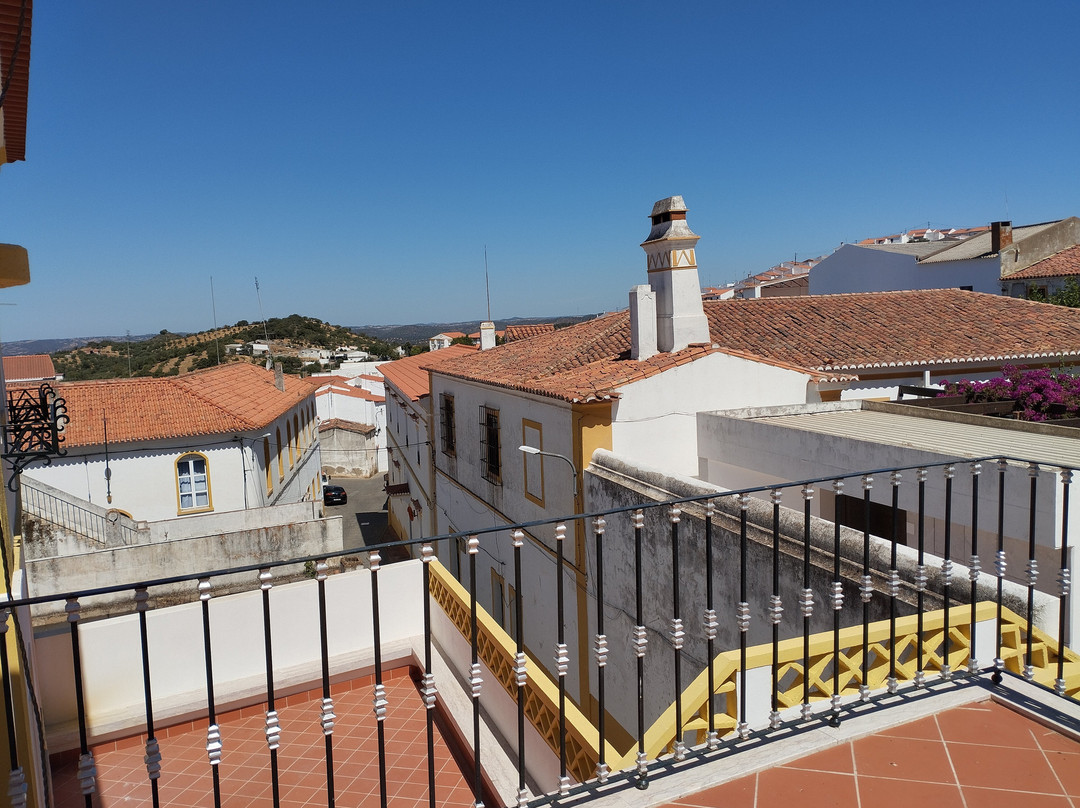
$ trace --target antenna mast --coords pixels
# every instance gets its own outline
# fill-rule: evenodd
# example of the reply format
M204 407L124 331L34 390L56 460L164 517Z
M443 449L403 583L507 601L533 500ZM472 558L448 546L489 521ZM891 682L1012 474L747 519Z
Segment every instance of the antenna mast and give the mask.
M270 343L268 335L266 321L263 312L261 301L261 295L258 278L255 275L255 284L258 302L260 318L262 322L264 330L264 337L267 347L267 355L266 370L272 369L272 352L270 348Z
M488 268L487 249L485 244L484 248L485 268L485 284L487 303L487 321L491 322L490 303L490 290Z

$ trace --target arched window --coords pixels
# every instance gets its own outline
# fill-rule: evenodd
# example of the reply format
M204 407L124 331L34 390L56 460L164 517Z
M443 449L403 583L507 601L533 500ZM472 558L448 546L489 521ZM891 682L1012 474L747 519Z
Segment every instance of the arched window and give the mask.
M179 458L176 463L178 506L178 512L182 513L212 509L209 468L206 456L199 453L189 453Z
M263 437L263 446L264 464L266 479L266 491L268 496L273 493L273 483L270 444L269 437Z
M292 427L290 423L286 421L287 432L286 433L286 438L288 447L289 459L289 469L293 468L295 460L294 459L294 449L293 442Z
M284 470L283 447L281 437L280 428L276 428L277 461L279 474L279 480L284 480Z
M301 452L300 430L298 416L294 412L293 419L294 445L295 445L297 458L299 459Z

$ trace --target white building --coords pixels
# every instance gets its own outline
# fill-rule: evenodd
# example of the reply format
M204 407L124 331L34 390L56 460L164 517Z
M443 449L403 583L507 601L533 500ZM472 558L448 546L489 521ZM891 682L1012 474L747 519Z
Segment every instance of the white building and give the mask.
M452 331L441 333L429 338L429 351L433 352L442 349L449 347L452 343L454 339L459 339L467 337L463 332Z
M177 377L124 379L56 383L56 393L66 401L69 418L62 442L68 453L47 465L33 465L22 474L83 500L116 510L135 519L148 521L319 499L320 448L316 428L314 390L309 383L243 363L232 363Z
M368 374L351 378L337 375L312 377L311 381L318 385L315 396L325 470L334 475L369 477L387 470L385 433L386 427L386 409L381 375Z
M814 267L810 275L810 295L917 289L961 288L974 291L1022 297L1026 295L1028 284L1021 274L1025 269L1080 242L1080 219L1073 217L1063 220L1014 228L1010 222L994 222L989 231L961 240L873 244L845 244Z

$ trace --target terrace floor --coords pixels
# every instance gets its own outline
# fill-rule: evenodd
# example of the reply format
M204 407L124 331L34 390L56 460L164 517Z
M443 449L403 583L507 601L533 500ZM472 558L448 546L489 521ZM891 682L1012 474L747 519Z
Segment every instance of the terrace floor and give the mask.
M950 704L946 698L926 705L926 715L890 728L805 748L819 750L770 765L752 764L753 753L736 753L694 771L686 795L665 799L663 786L641 791L630 789L611 795L619 806L663 805L667 808L756 808L789 802L799 808L885 808L917 804L942 808L989 808L1022 805L1026 808L1080 808L1080 735L1016 711L980 691L962 704ZM379 805L376 729L371 712L371 682L366 679L335 685L335 789L338 805ZM389 804L420 808L428 804L425 709L406 667L385 674L390 707L385 721ZM291 696L279 710L283 731L279 756L281 805L285 808L326 805L324 739L318 724L318 692ZM224 751L221 766L223 806L271 805L271 787L261 705L221 716ZM159 732L163 758L160 788L162 806L212 806L213 800L205 747L205 726L186 724ZM143 763L143 736L95 746L99 791L93 802L99 806L150 804L150 792ZM455 755L456 741L437 729L435 739L437 806L471 806L467 763ZM84 804L75 781L75 761L69 756L65 761L53 760L57 808ZM706 769L741 764L762 770L708 789L700 786L716 773ZM500 804L487 795L485 804Z

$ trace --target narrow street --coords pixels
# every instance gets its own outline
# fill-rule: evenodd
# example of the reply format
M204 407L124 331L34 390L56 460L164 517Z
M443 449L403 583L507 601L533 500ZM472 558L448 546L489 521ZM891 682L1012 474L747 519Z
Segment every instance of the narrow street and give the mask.
M376 545L393 539L388 527L386 506L387 498L383 488L383 474L368 478L333 477L329 484L339 485L347 491L348 504L325 506L327 516L338 515L343 516L343 545L345 549L355 550L363 565L367 567L367 554L360 551L366 547ZM382 552L384 564L409 558L407 551L401 549Z

